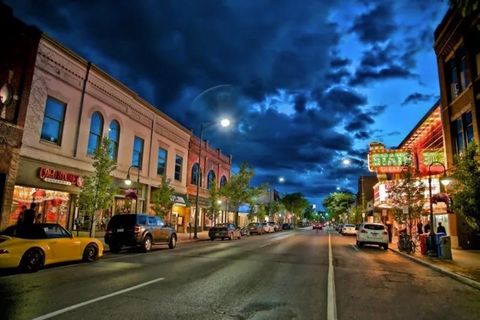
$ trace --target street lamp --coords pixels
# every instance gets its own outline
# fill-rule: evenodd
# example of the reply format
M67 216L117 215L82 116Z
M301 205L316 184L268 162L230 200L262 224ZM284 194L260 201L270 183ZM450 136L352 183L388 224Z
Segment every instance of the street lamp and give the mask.
M195 203L194 226L194 239L197 239L197 232L198 218L199 204L198 206L199 198L200 179L201 165L201 160L202 144L203 140L204 130L218 123L217 122L206 122L201 124L200 129L200 141L199 145L198 166L199 166L196 175L196 196ZM219 124L223 127L228 127L230 124L230 119L223 118Z
M136 206L135 210L139 212L138 209L138 205L139 201L138 197L139 193L140 177L140 170L137 166L133 166L133 165L129 167L127 172L127 176L124 182L125 184L125 185L129 186L132 184L132 180L130 178L130 169L133 168L137 168L138 175L137 178L136 195L137 197L136 202Z
M432 191L432 186L431 182L432 180L432 176L431 169L432 165L440 165L443 169L443 176L440 180L441 183L446 186L450 183L450 179L447 177L446 173L446 169L443 163L434 161L428 167L428 172L429 176L428 180L429 184L429 191L430 213L430 235L429 233L430 241L430 246L428 254L430 256L436 256L435 243L435 236L433 220L433 212Z

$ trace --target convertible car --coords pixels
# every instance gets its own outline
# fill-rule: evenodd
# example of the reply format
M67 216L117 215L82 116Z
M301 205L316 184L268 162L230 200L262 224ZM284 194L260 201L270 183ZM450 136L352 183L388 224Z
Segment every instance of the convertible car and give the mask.
M14 268L19 267L23 270L29 272L34 272L49 264L79 260L90 262L94 261L103 254L104 247L102 242L95 238L83 237L75 237L69 232L61 226L57 224L33 224L31 225L18 225L7 227L0 235L0 268Z

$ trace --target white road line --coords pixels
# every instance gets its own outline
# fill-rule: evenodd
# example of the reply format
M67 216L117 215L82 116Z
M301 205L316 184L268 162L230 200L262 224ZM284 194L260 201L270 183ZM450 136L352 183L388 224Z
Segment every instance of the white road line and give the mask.
M356 245L353 244L351 245L352 247L355 251L359 251L359 250Z
M334 281L333 258L331 240L331 236L329 232L329 266L328 270L327 299L327 320L337 320L336 306L335 285Z
M99 301L118 295L146 286L163 280L166 278L158 278L153 280L128 288L106 295L93 299L80 303L55 311L33 319L31 320L39 320L48 319L67 312Z

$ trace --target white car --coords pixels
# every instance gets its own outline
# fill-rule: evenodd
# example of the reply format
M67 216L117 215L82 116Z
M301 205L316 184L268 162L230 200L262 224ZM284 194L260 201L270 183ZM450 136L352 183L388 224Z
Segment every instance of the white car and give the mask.
M344 235L356 235L356 226L353 224L344 224L342 228L342 232L340 232Z
M262 225L264 229L265 232L267 233L271 233L275 232L274 228L275 227L266 222L263 222Z
M373 244L382 247L386 250L388 249L389 238L386 226L380 223L363 223L359 228L356 237L356 243L359 248L361 248L366 244Z

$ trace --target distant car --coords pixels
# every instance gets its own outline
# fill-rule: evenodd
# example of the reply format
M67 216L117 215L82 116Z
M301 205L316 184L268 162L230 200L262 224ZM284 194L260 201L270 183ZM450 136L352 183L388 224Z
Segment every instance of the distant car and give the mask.
M33 224L31 225L18 225L7 227L0 235L0 268L14 268L19 267L23 270L29 272L34 272L49 264L79 260L83 260L87 262L91 262L102 256L104 248L103 243L96 238L84 237L75 237L60 225L56 224Z
M313 230L318 229L318 230L322 230L323 226L320 222L314 222L312 226Z
M145 214L122 214L114 215L109 221L105 235L105 241L109 246L112 253L117 253L125 246L139 247L142 251L147 252L151 250L153 244L166 244L171 249L176 248L177 239L177 235L174 228L168 225L158 216L152 216Z
M265 231L261 223L249 223L247 227L248 231L249 229L250 234L256 234L260 235L265 233Z
M338 231L341 235L342 232L343 226L343 224L338 224L336 227L337 233Z
M342 228L342 235L356 235L357 231L356 230L356 226L353 224L344 224Z
M282 229L284 230L288 230L292 229L292 225L288 223L283 223L282 225Z
M380 223L365 223L360 226L356 236L356 243L359 248L361 248L366 244L373 244L382 247L386 250L388 249L388 243L389 239L387 230L386 226Z
M275 232L274 229L274 227L267 222L263 222L262 225L266 233L271 233Z
M226 239L226 238L231 240L236 239L240 239L241 237L240 228L239 228L234 224L228 223L230 224L219 224L215 226L210 228L209 233L209 237L212 241L216 239L216 238L220 238L222 240Z

